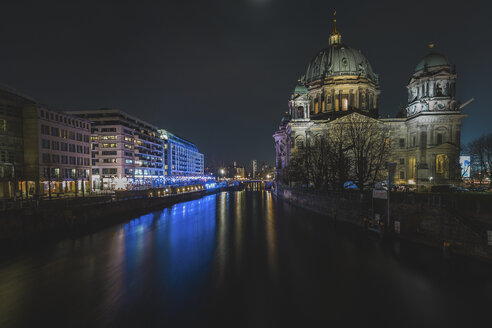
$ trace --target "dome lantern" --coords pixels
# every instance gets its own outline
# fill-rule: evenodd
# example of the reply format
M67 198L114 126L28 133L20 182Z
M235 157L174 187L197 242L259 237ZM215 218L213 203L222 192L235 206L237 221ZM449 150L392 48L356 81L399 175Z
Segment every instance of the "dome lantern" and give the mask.
M339 44L341 43L341 35L338 31L336 25L336 11L335 9L333 16L334 14L333 25L333 30L331 34L330 35L329 43L330 45Z

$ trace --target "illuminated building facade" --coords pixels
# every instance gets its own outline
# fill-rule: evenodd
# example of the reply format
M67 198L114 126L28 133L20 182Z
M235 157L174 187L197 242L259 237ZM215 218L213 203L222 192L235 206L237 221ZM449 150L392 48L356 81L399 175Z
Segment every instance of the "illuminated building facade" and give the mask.
M89 121L64 113L54 111L40 105L34 104L22 107L23 121L24 165L22 191L25 196L41 195L82 194L90 190L91 160L90 149L91 145L90 136L91 126Z
M274 134L276 154L276 173L285 172L296 150L320 135L326 134L332 128L334 123L341 123L347 115L362 116L376 120L381 123L388 135L390 163L396 163L394 183L427 186L431 184L454 183L460 179L459 161L461 121L465 116L460 113L462 107L456 99L456 72L444 55L434 52L433 45L430 45L430 52L417 64L408 84L408 104L405 110L401 109L395 118L379 118L378 109L379 89L378 76L374 73L370 64L361 52L341 43L341 35L337 29L335 20L328 47L317 54L308 66L306 73L299 81L289 103L289 112L282 120L278 131Z
M4 86L0 86L0 198L12 198L16 192L20 190L21 184L24 179L23 168L24 164L23 131L22 108L27 105L36 103L30 97L23 95L12 89Z
M188 177L199 176L203 176L204 172L204 155L199 152L197 146L188 140L181 138L161 128L159 132L161 138L164 142L164 154L165 172L166 176L171 177L183 176Z
M103 190L128 187L124 183L133 188L141 188L160 187L165 185L163 160L164 142L160 137L156 126L134 117L117 109L98 109L94 110L73 111L69 113L91 121L92 125L91 137L92 143L92 169L93 189L98 190Z

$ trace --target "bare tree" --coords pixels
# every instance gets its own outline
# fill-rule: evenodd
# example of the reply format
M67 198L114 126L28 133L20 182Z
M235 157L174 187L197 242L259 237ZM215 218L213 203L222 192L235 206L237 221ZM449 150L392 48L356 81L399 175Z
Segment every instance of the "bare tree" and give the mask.
M349 142L348 151L353 160L352 175L360 191L369 186L373 186L377 181L384 178L384 169L388 159L389 151L389 142L388 133L381 122L372 118L363 115L355 114L351 114L340 119L342 124L346 124L346 130L344 134Z
M492 134L488 134L480 137L470 142L466 147L466 149L469 153L471 157L471 165L472 177L479 180L481 185L486 178L488 178L489 182L492 178Z
M297 143L290 162L288 180L312 187L317 190L330 189L343 190L345 182L351 180L355 181L359 189L362 190L385 178L385 167L389 153L389 141L387 132L382 123L374 119L358 114L351 114L334 121L329 126L329 130L315 136L307 134L305 144L301 142Z

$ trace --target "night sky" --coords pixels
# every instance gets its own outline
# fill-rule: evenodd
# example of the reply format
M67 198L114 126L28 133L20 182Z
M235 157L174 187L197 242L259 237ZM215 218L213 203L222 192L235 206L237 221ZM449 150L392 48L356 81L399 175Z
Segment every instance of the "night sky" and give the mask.
M336 6L338 25L344 43L362 51L380 78L381 92L380 112L382 116L393 115L406 101L406 84L418 61L428 52L427 42L436 42L436 51L444 53L452 64L456 64L458 76L457 89L458 97L463 103L473 96L476 100L462 111L470 116L463 121L462 139L465 143L480 135L491 131L492 110L489 105L492 56L490 10L478 2L424 1L346 1L306 0L134 1L18 1L2 1L0 25L0 83L14 88L58 110L87 109L106 107L117 108L139 117L196 143L208 163L236 160L245 164L252 159L274 163L273 134L277 127L298 77L304 73L310 60L320 50L327 47L332 24L332 12Z

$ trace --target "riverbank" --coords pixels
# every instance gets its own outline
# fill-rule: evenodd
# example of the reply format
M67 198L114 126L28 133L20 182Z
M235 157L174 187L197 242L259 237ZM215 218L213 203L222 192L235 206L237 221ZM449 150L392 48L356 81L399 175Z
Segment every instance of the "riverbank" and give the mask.
M491 197L479 195L475 197L467 195L466 206L460 206L457 200L464 196L449 195L413 194L404 195L401 193L397 195L390 195L390 224L386 228L385 236L392 238L396 238L440 249L448 253L453 253L477 258L483 260L492 261L492 246L488 245L487 233L492 229ZM278 185L273 192L275 197L295 206L323 215L335 220L343 221L362 228L364 217L370 217L372 202L371 193L345 192L317 193ZM399 227L399 231L395 227L395 221Z
M0 245L6 245L9 249L30 247L41 242L52 241L75 237L101 229L111 225L123 222L132 218L182 202L198 199L204 196L224 191L231 191L237 189L234 187L224 187L210 190L202 190L164 196L142 197L123 199L116 197L106 197L96 201L80 199L79 201L66 204L60 203L54 203L50 206L46 206L39 208L27 208L12 212L2 212L0 219Z

